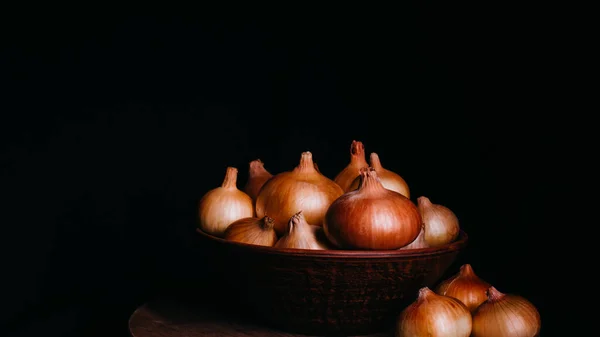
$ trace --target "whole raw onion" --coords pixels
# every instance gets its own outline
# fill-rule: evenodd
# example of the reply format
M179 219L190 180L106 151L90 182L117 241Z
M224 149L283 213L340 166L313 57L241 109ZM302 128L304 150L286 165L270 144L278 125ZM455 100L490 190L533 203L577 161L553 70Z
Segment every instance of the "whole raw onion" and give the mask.
M285 233L290 218L301 211L309 225L322 226L323 220L328 208L334 200L343 194L341 187L318 171L315 167L311 152L302 152L299 165L291 171L283 172L275 175L262 186L256 199L256 213L259 218L267 215L274 219L276 233L281 236Z
M377 172L372 168L365 168L360 171L361 182L358 189L346 193L333 202L326 213L324 225L325 235L335 246L344 249L387 250L398 249L411 243L416 239L421 229L422 223L420 215L416 206L411 200L399 193L385 188L378 178Z

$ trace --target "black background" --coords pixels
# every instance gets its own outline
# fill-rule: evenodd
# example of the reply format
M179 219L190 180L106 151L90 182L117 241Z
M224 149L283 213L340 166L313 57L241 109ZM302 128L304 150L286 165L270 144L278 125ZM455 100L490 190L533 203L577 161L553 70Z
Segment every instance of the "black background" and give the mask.
M158 291L177 285L189 269L202 270L202 262L190 254L198 199L209 189L220 185L226 165L240 168L239 183L245 182L248 162L259 157L273 174L295 167L302 151L311 150L323 173L331 178L348 163L350 141L363 140L367 152L378 152L384 166L402 175L410 185L413 198L423 195L454 210L471 241L449 273L454 274L462 263L471 263L476 273L502 291L526 296L540 309L546 330L554 324L550 300L540 286L550 276L547 265L554 263L551 247L556 227L564 221L566 204L560 199L571 180L554 178L568 173L558 164L574 154L573 145L562 137L572 123L563 115L552 115L562 102L551 90L560 70L548 50L555 28L543 20L542 9L462 8L451 5L408 5L398 8L258 8L216 12L208 9L182 9L147 12L67 9L54 15L5 13L0 67L3 88L1 112L3 261L2 324L15 336L43 335L58 336L127 335L127 319L135 307Z

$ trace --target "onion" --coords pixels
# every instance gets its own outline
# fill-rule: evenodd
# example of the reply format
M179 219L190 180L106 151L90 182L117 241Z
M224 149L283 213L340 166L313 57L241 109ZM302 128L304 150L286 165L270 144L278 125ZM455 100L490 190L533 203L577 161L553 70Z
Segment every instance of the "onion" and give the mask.
M227 167L226 174L221 186L208 191L201 199L198 206L199 216L199 228L205 232L219 237L223 236L225 229L233 222L240 219L253 216L253 205L252 200L248 195L237 188L237 178L238 170L233 167Z
M469 337L472 329L472 319L471 314L463 303L451 297L436 294L427 287L419 289L418 299L402 311L398 319L395 337Z
M487 291L491 285L477 276L474 272L470 264L465 264L460 267L460 272L447 279L440 283L436 289L436 293L452 297L461 301L472 312L482 303L487 299Z
M418 208L424 224L424 234L425 240L430 247L437 247L445 245L452 242L458 237L460 229L458 219L454 213L448 208L442 205L432 203L427 197L422 196L417 199Z
M399 193L384 188L378 177L377 172L371 168L365 168L360 171L361 183L357 190L346 193L333 202L326 213L325 221L323 226L327 237L334 245L340 248L378 250L398 249L414 241L420 232L422 222L416 205L410 200Z
M224 234L224 238L227 240L244 243L265 246L273 246L278 239L273 227L274 222L272 218L266 216L261 219L252 217L240 219L230 224L227 228Z
M343 190L334 182L316 170L312 157L312 153L307 151L302 153L299 165L291 171L279 173L267 181L261 189L256 199L256 213L259 218L268 215L275 220L275 229L279 236L285 232L289 220L293 215L302 210L307 222L312 225L321 226L326 212L333 201L343 194Z
M264 168L264 163L260 159L256 159L249 163L249 167L248 178L244 188L244 192L250 196L255 201L257 196L260 189L268 179L270 179L273 175Z
M408 198L410 198L410 194L408 185L402 177L396 173L392 171L386 169L382 167L379 157L377 153L370 153L370 167L374 168L377 173L382 184L385 188L390 190L395 191L403 195ZM352 183L348 190L354 190L358 187L360 180L358 176Z
M536 307L530 302L521 296L501 293L495 287L490 287L487 292L488 299L477 308L473 314L473 322L472 337L533 337L539 335L541 327L541 317Z
M359 141L353 140L350 147L350 162L342 171L338 173L334 180L345 192L349 191L350 185L351 187L353 181L359 176L361 168L364 168L369 166L366 160L365 154L364 147L363 143Z
M326 241L322 241L318 239L318 235L322 227L311 225L307 223L302 211L300 211L291 217L288 223L287 232L275 243L274 247L279 248L283 248L324 250L329 249Z

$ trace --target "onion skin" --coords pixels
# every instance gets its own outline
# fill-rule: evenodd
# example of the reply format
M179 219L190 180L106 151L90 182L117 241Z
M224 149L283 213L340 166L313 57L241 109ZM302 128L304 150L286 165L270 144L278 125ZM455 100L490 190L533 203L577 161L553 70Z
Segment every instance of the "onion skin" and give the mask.
M333 181L316 170L312 158L312 153L307 151L302 153L299 165L291 171L279 173L267 181L260 190L256 200L256 215L261 218L267 214L275 220L275 229L278 235L285 234L289 219L302 209L303 215L308 223L315 226L322 226L326 211L333 201L343 194L343 190Z
M291 217L288 223L287 231L274 245L275 248L298 249L326 250L330 248L327 243L318 239L318 235L322 227L311 225L307 223L302 211L300 211Z
M410 200L399 193L384 188L378 178L376 171L370 168L360 170L361 183L358 189L346 193L333 202L326 213L325 221L323 226L328 239L334 246L344 249L382 250L398 249L407 245L416 239L420 231L422 222L416 205Z
M252 199L245 193L239 190L236 185L238 170L233 167L228 167L222 185L207 192L201 199L198 206L199 216L199 228L205 232L215 236L222 237L227 227L233 222L240 219L248 217L252 217L254 212Z
M240 219L230 224L227 228L224 234L224 238L231 241L262 246L272 246L279 240L273 227L274 223L273 219L265 215L262 219L253 217Z
M407 183L401 176L394 172L386 169L382 167L379 157L377 153L370 153L370 167L374 168L377 173L382 184L385 188L399 193L410 199L410 191ZM360 183L360 177L357 177L352 183L348 190L351 191L357 189Z
M460 271L448 279L441 282L435 290L438 294L452 297L457 299L467 306L470 312L474 312L478 306L487 300L487 291L491 285L477 276L474 272L470 264L465 264L460 267Z
M261 188L267 180L269 180L273 175L264 168L264 164L259 158L250 162L249 165L248 179L244 187L244 192L250 196L254 200L255 200Z
M472 318L470 313L463 303L451 297L436 294L427 287L419 289L418 299L402 311L398 319L395 337L418 337L422 336L435 337L469 337L472 329Z
M421 230L415 240L406 246L405 246L399 249L401 250L420 249L426 248L429 248L429 246L426 242L424 238L424 227L422 224L421 229Z
M360 174L360 169L364 168L369 167L369 164L367 163L363 143L359 141L353 140L350 147L350 162L333 180L346 192L350 191L350 187L356 178L358 178Z
M488 288L488 299L477 308L473 315L473 326L472 337L531 337L538 336L541 328L541 318L539 312L533 304L521 296L501 293L493 287Z
M417 205L425 227L425 240L430 247L439 247L455 241L459 235L460 229L458 218L456 216L450 209L442 205L432 203L427 197L422 196L417 199Z

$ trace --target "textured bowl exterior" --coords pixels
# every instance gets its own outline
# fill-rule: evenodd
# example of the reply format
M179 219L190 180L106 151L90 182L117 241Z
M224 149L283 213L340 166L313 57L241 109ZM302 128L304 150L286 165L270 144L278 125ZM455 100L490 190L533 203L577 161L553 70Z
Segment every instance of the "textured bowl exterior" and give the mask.
M358 335L382 331L390 327L402 309L415 299L419 288L435 285L455 260L459 252L465 247L468 240L467 234L462 231L457 241L444 247L413 250L375 251L301 250L254 246L226 241L198 230L204 249L222 257L219 270L213 271L224 287L238 290L238 297L251 312L266 323L286 331L312 335Z

